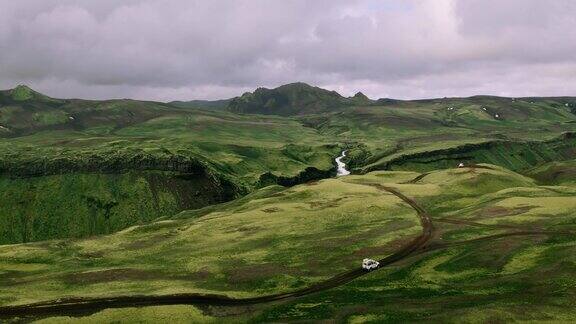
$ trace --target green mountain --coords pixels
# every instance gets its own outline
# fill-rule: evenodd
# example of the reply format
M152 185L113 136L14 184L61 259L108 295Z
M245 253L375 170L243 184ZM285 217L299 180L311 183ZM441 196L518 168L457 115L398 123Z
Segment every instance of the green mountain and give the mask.
M61 130L65 129L82 130L97 126L113 128L120 128L135 124L161 116L180 113L182 109L162 103L123 99L109 100L56 99L35 91L23 84L13 89L0 91L0 137L5 136L12 137L26 135L48 130Z
M248 92L239 97L234 98L229 102L228 107L229 111L237 113L252 114L261 114L287 116L310 114L314 114L333 111L362 102L366 102L367 98L361 94L358 95L352 99L343 97L335 91L331 91L316 87L311 86L305 83L291 83L273 89L259 88L252 92Z

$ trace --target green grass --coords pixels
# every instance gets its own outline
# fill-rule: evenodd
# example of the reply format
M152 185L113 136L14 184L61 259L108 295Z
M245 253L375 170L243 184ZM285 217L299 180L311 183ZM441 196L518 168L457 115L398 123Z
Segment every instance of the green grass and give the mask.
M113 233L132 225L145 224L160 217L172 215L182 210L202 207L226 200L227 193L216 183L205 176L197 176L187 180L179 178L175 174L148 171L118 174L76 173L27 178L0 178L0 190L3 203L0 206L0 244L18 243L61 238L76 238Z
M527 171L528 174L536 179L543 184L556 185L572 185L576 183L576 159L574 160L562 161L558 161L550 162Z
M4 283L14 282L0 292L0 303L16 304L62 296L110 296L120 294L187 292L218 293L233 296L253 296L294 290L327 278L335 273L358 267L363 257L381 258L391 253L400 244L407 241L421 231L415 212L398 198L369 186L349 184L339 180L331 179L283 190L238 204L222 205L199 218L182 215L176 220L166 220L148 225L133 227L111 235L82 240L48 241L38 243L0 247L0 267Z
M175 323L219 323L219 318L203 314L203 312L197 308L192 306L156 306L158 307L135 308L113 309L108 309L89 316L80 318L67 316L57 317L37 321L34 323L43 324L62 324L69 323L80 324L84 323L88 324L93 323L117 323L121 318L124 323L126 319L130 319L129 322L136 323Z
M234 114L152 102L128 100L89 101L53 99L23 87L0 92L0 198L0 297L0 305L20 304L67 297L113 296L123 294L215 293L231 296L255 296L296 290L358 266L363 257L382 258L422 231L416 214L402 200L371 185L378 184L392 187L414 199L430 213L436 230L430 245L437 247L328 291L277 304L256 305L250 308L196 308L187 305L106 310L80 319L87 322L142 321L249 322L324 321L359 322L419 322L574 321L574 236L549 234L500 237L494 240L469 241L520 230L576 231L573 171L575 137L559 137L562 132L576 132L576 116L563 104L573 98L528 98L515 100L493 97L452 98L414 101L371 101L361 98L336 98L330 93L314 94L314 89L301 98L284 88L286 102L265 102L267 109L281 108L284 115L292 115L291 105L314 114L291 117ZM306 169L333 170L333 160L344 147L350 151L346 161L360 174L287 188L272 185L277 179L307 181ZM461 161L486 164L472 168L454 168ZM64 322L78 319L55 317L45 321ZM336 106L324 105L331 98L339 102Z
M480 322L500 320L571 321L576 315L571 307L576 243L574 235L552 234L513 236L474 242L465 241L520 230L576 231L573 201L576 188L540 186L532 179L492 165L483 165L488 168L466 168L433 171L414 183L406 183L419 173L378 171L365 175L332 179L286 189L277 186L266 188L235 201L181 213L176 217L92 239L53 241L0 247L0 269L5 287L0 294L1 304L18 304L69 296L109 296L121 294L162 294L188 292L215 293L238 297L260 295L295 290L356 266L363 257L380 258L393 252L399 244L420 232L420 225L413 211L397 198L370 185L380 184L392 187L414 199L430 213L436 230L431 246L449 244L443 248L419 254L336 288L283 303L253 306L248 314L242 307L220 309L217 313L228 321L247 322L280 322L306 320L327 320L393 322L404 321L461 322ZM209 313L199 314L189 307L173 308L143 308L147 319L164 318L167 310L176 321L194 320L210 322ZM135 317L131 309L105 311L81 319L111 321ZM444 218L474 222L490 226L476 226L442 222ZM49 320L62 321L66 318L56 317Z

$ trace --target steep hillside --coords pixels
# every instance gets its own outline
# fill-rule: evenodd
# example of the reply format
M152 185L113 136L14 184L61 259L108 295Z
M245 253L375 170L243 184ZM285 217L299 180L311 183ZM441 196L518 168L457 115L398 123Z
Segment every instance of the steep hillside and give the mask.
M527 174L539 181L541 183L549 185L572 185L576 184L576 158L571 160L563 161L553 161L539 166L533 169L527 171Z
M489 163L498 165L516 171L526 171L536 166L555 161L570 160L576 158L576 135L572 133L566 133L560 137L549 141L490 141L474 144L468 144L442 149L433 149L421 151L392 154L365 167L361 171L383 170L410 170L427 171L442 168L451 168L461 163L468 164Z
M2 202L0 206L0 244L11 244L62 238L78 238L112 233L136 224L144 224L164 216L170 216L182 210L198 208L213 204L231 200L243 193L222 179L203 173L199 170L196 174L182 174L171 172L147 171L132 171L124 173L83 173L73 172L61 174L31 177L0 177L0 195Z

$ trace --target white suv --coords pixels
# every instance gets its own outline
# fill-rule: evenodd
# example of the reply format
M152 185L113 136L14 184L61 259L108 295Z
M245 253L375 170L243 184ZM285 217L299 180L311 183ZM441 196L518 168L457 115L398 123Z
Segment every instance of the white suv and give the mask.
M365 258L362 263L362 268L366 270L371 270L375 269L379 266L379 262L376 261L371 259Z

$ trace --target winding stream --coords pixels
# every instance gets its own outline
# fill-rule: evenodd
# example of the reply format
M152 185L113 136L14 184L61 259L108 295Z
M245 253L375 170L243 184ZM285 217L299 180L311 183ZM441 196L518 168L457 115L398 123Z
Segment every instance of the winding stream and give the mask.
M341 154L338 158L335 159L335 161L337 165L337 176L345 176L350 174L350 170L349 172L346 168L346 164L340 160L346 156L346 150L343 150Z

